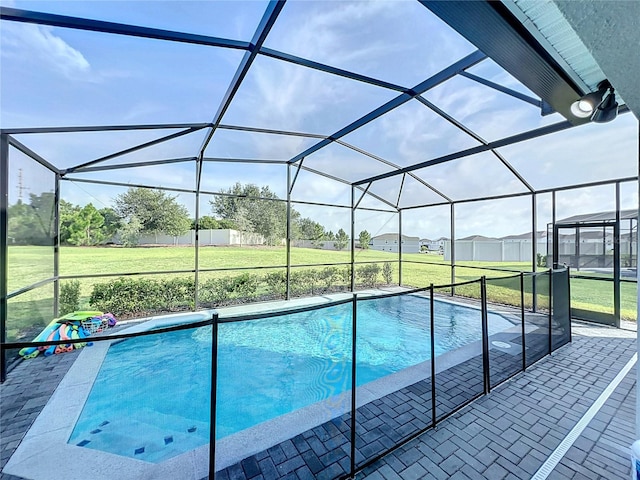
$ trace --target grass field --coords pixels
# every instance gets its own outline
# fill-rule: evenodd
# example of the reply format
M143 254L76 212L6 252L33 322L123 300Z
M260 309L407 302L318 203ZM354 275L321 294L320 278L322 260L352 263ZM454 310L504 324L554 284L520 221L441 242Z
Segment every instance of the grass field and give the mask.
M119 248L61 247L59 263L60 276L138 273L142 272L192 270L196 267L194 248L181 247ZM286 266L286 250L281 247L201 247L199 251L199 269L234 268L249 268L259 266ZM53 248L47 247L18 246L9 248L9 291L13 291L53 276ZM450 266L440 255L403 254L403 260L414 262L435 263L430 270L424 272L425 265L403 264L403 281L424 283L423 275L428 273L434 283L450 283ZM350 252L299 248L291 248L291 265L350 263ZM386 261L397 262L399 255L373 250L358 250L355 256L357 262ZM528 262L496 264L488 262L466 262L475 267L497 266L501 268L526 271L532 266ZM500 276L500 272L494 272L460 268L462 280L472 276L478 277L482 274ZM85 279L83 285L90 286L101 279Z
M196 269L194 248L181 247L119 248L63 247L60 252L60 276L157 272ZM270 266L283 268L286 264L286 250L282 247L201 247L199 251L199 269L234 269ZM8 284L10 292L53 277L53 251L52 247L14 246L9 248L8 265ZM47 284L9 300L8 337L13 338L28 325L42 325L48 323L53 314L53 284ZM403 254L402 278L403 284L419 287L427 286L431 283L438 285L451 284L451 267L441 256L429 254ZM609 313L613 311L612 283L585 279L571 279L572 306L579 308ZM477 267L496 267L513 270L530 271L532 265L528 262L516 263L464 262L466 266L456 266L456 282L477 279L484 274L488 279L511 275ZM291 248L291 266L300 265L346 263L350 261L350 252L297 248ZM398 254L369 250L358 250L356 254L356 262L393 262L394 282L398 277ZM621 283L622 316L627 319L636 320L636 283ZM489 292L499 300L509 298L503 302L519 301L517 278L507 287L491 287ZM105 278L82 278L81 283L81 307L89 308L88 299L94 284L110 280ZM238 272L201 272L201 279L238 274ZM151 278L165 277L172 274L146 275ZM194 273L181 273L174 276L188 276ZM261 273L260 269L251 269L251 273Z

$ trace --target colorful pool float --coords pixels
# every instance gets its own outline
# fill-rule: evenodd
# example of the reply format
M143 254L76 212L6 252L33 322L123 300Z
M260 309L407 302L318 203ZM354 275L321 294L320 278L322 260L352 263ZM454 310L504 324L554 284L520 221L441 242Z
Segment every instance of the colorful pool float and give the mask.
M98 311L75 311L61 317L54 319L34 338L33 342L45 342L83 339L88 337L93 333L99 332L116 324L116 318L111 314ZM41 353L45 356L72 351L92 344L92 342L75 343L35 347L25 347L19 351L19 355L25 359L34 358ZM99 330L92 327L97 323L102 327ZM92 328L87 328L88 324Z
M53 319L42 332L33 339L34 342L44 341L48 339L49 335L57 328L57 319ZM25 347L19 351L19 355L25 358L33 358L39 354L40 352L44 350L44 347Z

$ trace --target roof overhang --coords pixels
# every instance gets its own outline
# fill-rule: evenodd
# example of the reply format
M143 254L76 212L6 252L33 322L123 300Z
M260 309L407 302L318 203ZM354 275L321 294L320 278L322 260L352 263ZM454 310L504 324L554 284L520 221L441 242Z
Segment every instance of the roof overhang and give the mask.
M589 119L581 119L571 115L570 105L590 90L589 86L576 75L549 46L537 32L536 27L519 15L514 2L451 0L447 1L431 0L420 0L421 3L481 50L574 125L587 123Z

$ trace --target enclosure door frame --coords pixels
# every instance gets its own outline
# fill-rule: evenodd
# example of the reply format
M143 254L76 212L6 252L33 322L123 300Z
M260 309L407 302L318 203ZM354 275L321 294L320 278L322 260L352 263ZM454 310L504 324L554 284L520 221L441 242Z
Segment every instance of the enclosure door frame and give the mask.
M605 313L571 307L571 314L573 318L614 326L620 328L621 305L620 298L620 222L618 214L615 221L590 222L586 223L565 223L553 225L553 264L554 268L559 268L559 234L560 230L572 230L575 234L575 257L580 258L580 230L583 228L603 228L603 237L606 238L606 229L613 229L613 279L596 279L574 273L579 272L579 268L571 265L573 273L571 278L580 278L590 280L594 282L606 282L613 281L613 314ZM603 256L606 255L605 249L603 249Z

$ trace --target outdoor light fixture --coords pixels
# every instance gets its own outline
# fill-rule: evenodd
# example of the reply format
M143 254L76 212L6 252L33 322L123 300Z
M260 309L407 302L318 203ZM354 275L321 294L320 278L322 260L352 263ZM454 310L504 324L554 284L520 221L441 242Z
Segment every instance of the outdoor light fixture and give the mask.
M586 118L591 117L592 121L599 123L603 123L613 120L617 115L617 109L618 105L615 99L614 89L606 79L598 84L598 90L585 95L571 105L570 109L572 114L579 118Z
M596 108L602 101L603 96L606 91L606 88L585 95L573 103L570 108L573 115L579 118L586 118L591 116Z
M596 108L591 118L593 122L599 123L603 123L611 121L615 119L617 115L618 111L618 104L615 98L615 93L613 87L610 87L609 91L604 99Z

